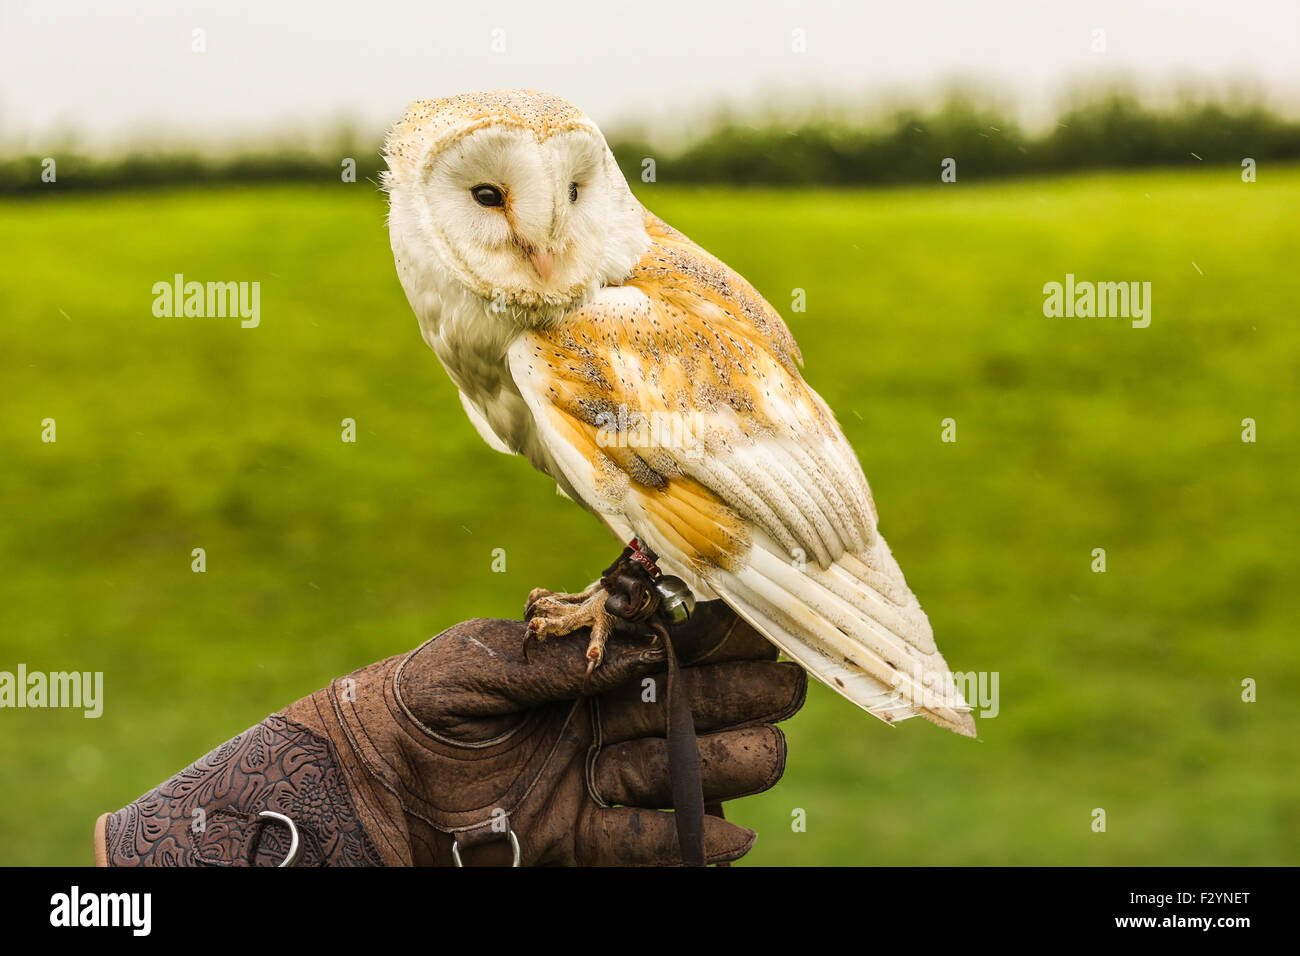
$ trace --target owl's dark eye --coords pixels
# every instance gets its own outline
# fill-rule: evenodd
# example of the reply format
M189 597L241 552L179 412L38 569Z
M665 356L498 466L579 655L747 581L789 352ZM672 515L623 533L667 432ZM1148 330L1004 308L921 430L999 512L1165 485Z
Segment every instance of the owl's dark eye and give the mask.
M569 185L569 199L571 203L576 203L578 196L578 184L572 181Z
M502 192L499 188L488 184L480 184L471 188L471 194L480 205L487 207L498 207L503 205L504 200Z

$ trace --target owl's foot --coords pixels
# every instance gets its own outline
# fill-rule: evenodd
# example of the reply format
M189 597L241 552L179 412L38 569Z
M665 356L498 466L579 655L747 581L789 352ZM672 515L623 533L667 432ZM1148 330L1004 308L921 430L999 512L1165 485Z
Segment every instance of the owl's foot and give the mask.
M535 588L530 594L526 605L524 619L529 621L540 602L548 599L553 602L568 605L573 605L585 602L601 588L598 580L582 592L570 594L550 591L542 588Z
M607 640L613 629L613 619L605 610L607 594L598 582L579 594L561 594L535 589L530 595L525 615L527 627L524 643L524 651L526 658L531 641L541 642L547 638L565 636L586 627L590 629L590 637L586 655L588 677L602 661Z
M654 584L661 576L656 555L634 538L616 561L603 571L602 578L578 594L557 593L538 588L531 591L525 610L526 629L523 650L526 659L533 640L540 642L549 636L564 636L585 627L590 628L590 639L586 653L588 678L603 659L607 641L616 628L626 632L638 633L656 643L658 632L645 623L661 608L661 597Z

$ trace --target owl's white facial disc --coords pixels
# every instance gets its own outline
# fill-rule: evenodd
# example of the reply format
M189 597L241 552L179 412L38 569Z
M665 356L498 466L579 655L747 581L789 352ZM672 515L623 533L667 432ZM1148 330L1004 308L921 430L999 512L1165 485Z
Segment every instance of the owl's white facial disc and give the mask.
M541 138L529 127L504 121L480 126L426 155L421 163L392 188L391 226L409 250L447 271L472 293L503 305L534 309L572 304L597 287L623 279L647 244L642 210L630 192L600 133L592 127L581 126Z

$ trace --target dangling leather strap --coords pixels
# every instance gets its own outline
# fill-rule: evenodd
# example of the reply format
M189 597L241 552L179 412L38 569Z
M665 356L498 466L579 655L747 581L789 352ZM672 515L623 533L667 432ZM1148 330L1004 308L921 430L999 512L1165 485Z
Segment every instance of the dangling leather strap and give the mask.
M670 787L682 861L685 866L704 866L706 862L703 843L705 814L698 746L689 697L680 684L680 665L669 635L669 623L661 613L661 596L654 583L662 576L654 553L635 538L619 557L602 575L601 584L608 594L605 610L617 618L646 626L663 642L667 653L666 726Z
M685 866L705 866L705 857L703 843L704 805L698 747L689 698L680 685L680 667L666 627L659 620L652 620L651 626L665 645L668 663L666 732L671 793L682 861Z

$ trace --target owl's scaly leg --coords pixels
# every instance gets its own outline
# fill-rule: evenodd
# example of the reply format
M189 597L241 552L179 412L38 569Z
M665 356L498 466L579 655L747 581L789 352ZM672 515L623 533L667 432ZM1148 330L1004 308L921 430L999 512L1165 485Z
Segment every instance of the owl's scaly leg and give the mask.
M606 643L613 628L613 618L605 611L606 593L598 582L579 594L557 594L536 589L531 594L526 612L527 624L524 647L527 655L528 644L533 640L540 642L549 636L564 636L586 627L590 628L590 638L586 654L588 675L602 662Z

